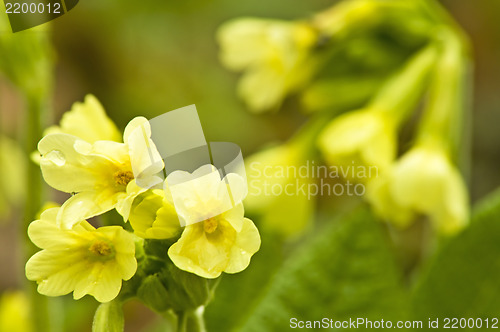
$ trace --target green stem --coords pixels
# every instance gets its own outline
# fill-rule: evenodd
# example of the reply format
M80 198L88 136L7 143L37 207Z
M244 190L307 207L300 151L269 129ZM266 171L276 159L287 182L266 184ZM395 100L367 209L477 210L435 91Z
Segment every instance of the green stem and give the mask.
M417 144L438 146L446 151L455 157L457 157L462 138L464 110L464 103L463 99L464 95L466 71L466 61L462 43L452 30L444 29L440 31L439 36L442 47L441 55L436 65L436 68L430 89L429 101L425 109L419 129L417 139Z
M202 306L197 309L192 311L183 311L178 313L178 327L177 332L206 332L205 324L203 317L204 307Z
M21 227L22 241L24 245L24 262L38 250L30 240L27 234L27 228L41 208L43 197L43 185L41 173L39 167L34 162L28 162L26 178L26 192L28 196L25 202L23 222ZM26 156L29 156L36 148L38 142L41 137L43 128L42 121L45 117L46 109L45 104L40 98L32 97L27 97L27 112L25 122L25 133L24 149ZM45 332L51 332L56 331L50 318L51 314L49 306L50 299L37 293L37 284L31 281L26 283L27 290L31 300L31 317L36 331Z
M287 144L295 146L302 154L306 154L315 149L311 149L311 147L314 147L316 141L323 128L329 123L332 117L329 113L322 113L313 117L298 130L289 140Z
M466 53L471 53L471 47L469 39L467 35L459 24L455 20L445 9L438 1L434 0L420 0L418 3L423 9L436 23L445 25L449 29L453 30L457 38L459 38L462 45Z
M431 43L411 57L402 69L388 79L371 102L369 103L368 108L387 114L394 120L397 125L401 124L409 115L416 105L421 97L426 87L428 79L438 54L437 48L435 44Z

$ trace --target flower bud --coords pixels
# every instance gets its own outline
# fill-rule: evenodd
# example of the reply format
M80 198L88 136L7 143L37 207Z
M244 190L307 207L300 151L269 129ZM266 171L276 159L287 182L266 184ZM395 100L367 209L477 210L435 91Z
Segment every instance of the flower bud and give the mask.
M124 318L123 313L122 306L121 302L117 301L110 301L112 302L102 303L97 309L94 318L92 326L92 332L123 332L124 328Z

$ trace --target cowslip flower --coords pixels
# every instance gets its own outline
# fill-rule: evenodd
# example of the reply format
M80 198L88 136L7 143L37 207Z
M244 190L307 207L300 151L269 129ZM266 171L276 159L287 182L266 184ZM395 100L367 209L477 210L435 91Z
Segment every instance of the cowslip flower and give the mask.
M445 234L453 234L465 227L469 221L468 191L460 173L452 161L452 157L458 154L457 148L460 144L463 119L463 100L467 62L462 42L452 31L445 29L439 33L440 53L435 65L429 90L429 99L425 108L416 134L414 147L392 166L389 171L367 188L367 197L374 205L379 214L389 220L395 221L403 226L409 223L415 214L422 214L429 217L435 229Z
M100 140L106 140L120 142L122 138L118 129L114 123L107 115L102 105L94 95L86 95L83 103L77 102L73 104L71 110L64 113L59 125L55 125L50 127L45 130L44 135L56 133L66 133L80 138L89 143L93 143Z
M175 265L181 269L206 278L217 278L222 272L231 273L236 273L245 269L249 264L251 257L260 248L260 236L258 230L250 219L244 217L244 208L240 202L245 189L243 179L237 175L232 173L221 179L217 170L210 165L206 165L199 168L191 174L183 171L177 171L170 174L167 178L166 183L178 182L178 178L184 180L180 188L166 187L166 196L174 202L178 214L182 223L186 225L179 240L169 248L168 255ZM228 209L227 192L230 191L234 205Z
M323 131L320 135L318 141L319 147L328 164L341 166L342 167L362 166L367 167L376 167L377 172L387 168L395 158L397 145L397 137L395 124L387 114L373 110L361 110L359 111L351 112L334 119ZM357 178L353 180L363 181L363 178Z
M129 221L136 235L143 238L152 239L166 239L175 237L180 233L181 229L178 217L174 206L165 197L163 190L150 190L140 195L134 200L129 218Z
M238 92L253 112L262 112L279 106L286 94L296 90L309 79L315 68L315 62L309 59L310 50L314 47L317 39L317 32L304 22L289 22L277 20L270 20L251 18L240 18L226 23L220 27L217 36L221 49L221 60L224 65L232 70L245 72L238 85Z
M61 191L75 194L62 205L57 221L66 226L70 227L77 222L106 212L114 208L127 220L132 202L136 196L145 191L149 187L162 181L156 175L164 166L154 144L150 139L151 133L149 123L144 117L137 117L130 122L125 129L124 138L124 143L109 141L97 141L91 144L75 136L63 133L56 133L45 136L38 144L38 149L41 155L40 165L44 179L51 186ZM141 173L141 187L137 186L135 174L151 165L151 158L161 161L154 165L146 172Z
M467 189L459 172L444 152L437 147L423 146L415 146L398 160L384 176L368 184L367 191L367 198L373 205L376 212L383 217L403 227L408 225L416 214L427 215L437 230L444 234L452 234L457 232L467 225L469 218L468 196Z
M365 173L370 173L369 179L382 172L391 165L395 158L397 149L397 131L410 115L426 87L438 53L435 45L430 45L423 48L410 58L403 67L387 79L376 94L365 108L342 115L334 119L324 129L319 138L318 145L328 163L342 167L361 166L365 168ZM358 177L352 180L362 182L365 176ZM376 168L377 172L368 172L372 167Z
M61 228L57 223L58 208L47 209L42 213L40 219L31 223L28 229L28 234L33 243L40 248L43 249L29 259L26 265L26 275L29 280L35 280L38 284L38 292L48 296L60 296L73 292L74 299L79 299L88 294L94 296L98 302L109 302L117 296L121 288L122 280L128 280L135 274L137 267L135 256L135 245L133 235L126 231L121 226L107 226L96 229L86 221L81 221L70 229Z

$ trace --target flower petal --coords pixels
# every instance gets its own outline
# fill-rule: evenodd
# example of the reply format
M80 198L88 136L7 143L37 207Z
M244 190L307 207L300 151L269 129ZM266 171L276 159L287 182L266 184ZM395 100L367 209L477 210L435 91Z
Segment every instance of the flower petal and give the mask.
M81 151L84 145L88 145L87 149L91 149L91 145L74 136L63 134L53 134L43 137L37 146L42 156L40 160L40 164L43 176L46 182L54 188L66 192L77 192L89 190L93 190L97 185L102 185L106 178L110 178L109 171L112 167L112 162L103 156L93 155L86 155L77 151L77 146Z
M118 265L118 269L121 279L126 280L128 280L134 276L137 270L137 262L136 258L132 255L128 254L122 254L120 253L116 255L116 261Z
M92 146L92 150L88 152L94 154L105 156L113 161L114 163L119 164L126 165L130 164L130 158L128 154L128 150L126 144L109 141L96 141Z
M71 197L62 205L57 217L58 224L68 229L72 228L76 224L81 221L104 213L112 209L116 203L116 195L113 193L105 195L105 193L95 192L81 192Z
M227 211L223 214L223 218L237 231L235 232L240 232L243 226L244 220L244 211L243 204L240 203L233 208Z
M115 263L94 263L91 270L86 272L75 285L74 290L74 299L79 299L88 294L94 296L96 300L102 303L111 301L117 296L121 288L122 281L119 275L119 272Z
M137 186L135 180L132 180L127 186L125 195L120 195L120 199L117 200L115 207L117 211L123 218L125 222L129 219L130 212L134 199L139 195L147 190L147 189Z
M254 68L251 68L244 74L239 83L237 89L239 96L244 99L251 111L257 113L261 113L275 107L279 106L280 102L284 97L286 93L286 78L279 68L259 66ZM266 82L266 84L262 84L262 82Z
M175 265L181 269L198 275L207 278L214 278L218 277L228 264L230 248L226 244L215 241L209 241L205 235L203 228L200 224L194 224L186 227L180 239L169 248L168 255Z
M70 251L50 251L44 250L37 253L29 259L26 265L26 277L30 280L34 280L38 282L38 291L42 294L52 296L58 296L67 294L72 291L80 274L85 271L85 265L82 261L82 257Z
M61 250L66 248L77 243L78 239L71 237L65 236L61 236L61 230L54 222L50 222L46 220L36 220L31 223L28 228L28 234L31 240L37 247L45 249L57 249Z
M45 131L44 135L55 133L64 133L76 136L90 143L100 140L106 140L119 142L121 139L121 135L116 126L106 114L102 106L96 98L92 95L87 95L83 103L77 102L73 104L72 109L64 114L60 122L60 126L52 126Z
M128 146L131 164L134 175L138 184L143 187L148 188L153 185L161 183L161 179L154 176L164 168L163 160L158 151L153 141L150 139L151 135L151 130L150 125L146 118L142 117L137 117L131 120L125 129L124 140ZM153 176L154 181L151 180Z
M248 192L247 184L243 178L237 174L233 173L229 173L224 177L224 182L228 185L232 201L235 205L241 203L246 196Z
M248 66L259 62L268 57L269 55L268 29L271 24L277 24L281 21L274 21L250 18L240 18L226 23L221 26L217 34L217 38L222 48L221 59L225 66L234 70L240 70L244 69Z
M250 262L251 256L259 250L261 242L260 236L258 230L252 221L248 218L244 218L242 230L237 235L236 242L232 248L231 251L229 263L224 272L229 273L236 273L246 269Z

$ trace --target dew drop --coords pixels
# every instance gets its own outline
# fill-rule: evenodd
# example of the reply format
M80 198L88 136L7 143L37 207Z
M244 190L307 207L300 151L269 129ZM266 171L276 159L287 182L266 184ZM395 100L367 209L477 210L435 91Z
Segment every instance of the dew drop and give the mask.
M65 156L64 155L61 151L57 150L53 150L51 151L45 155L45 158L49 160L58 166L64 166L66 162Z

